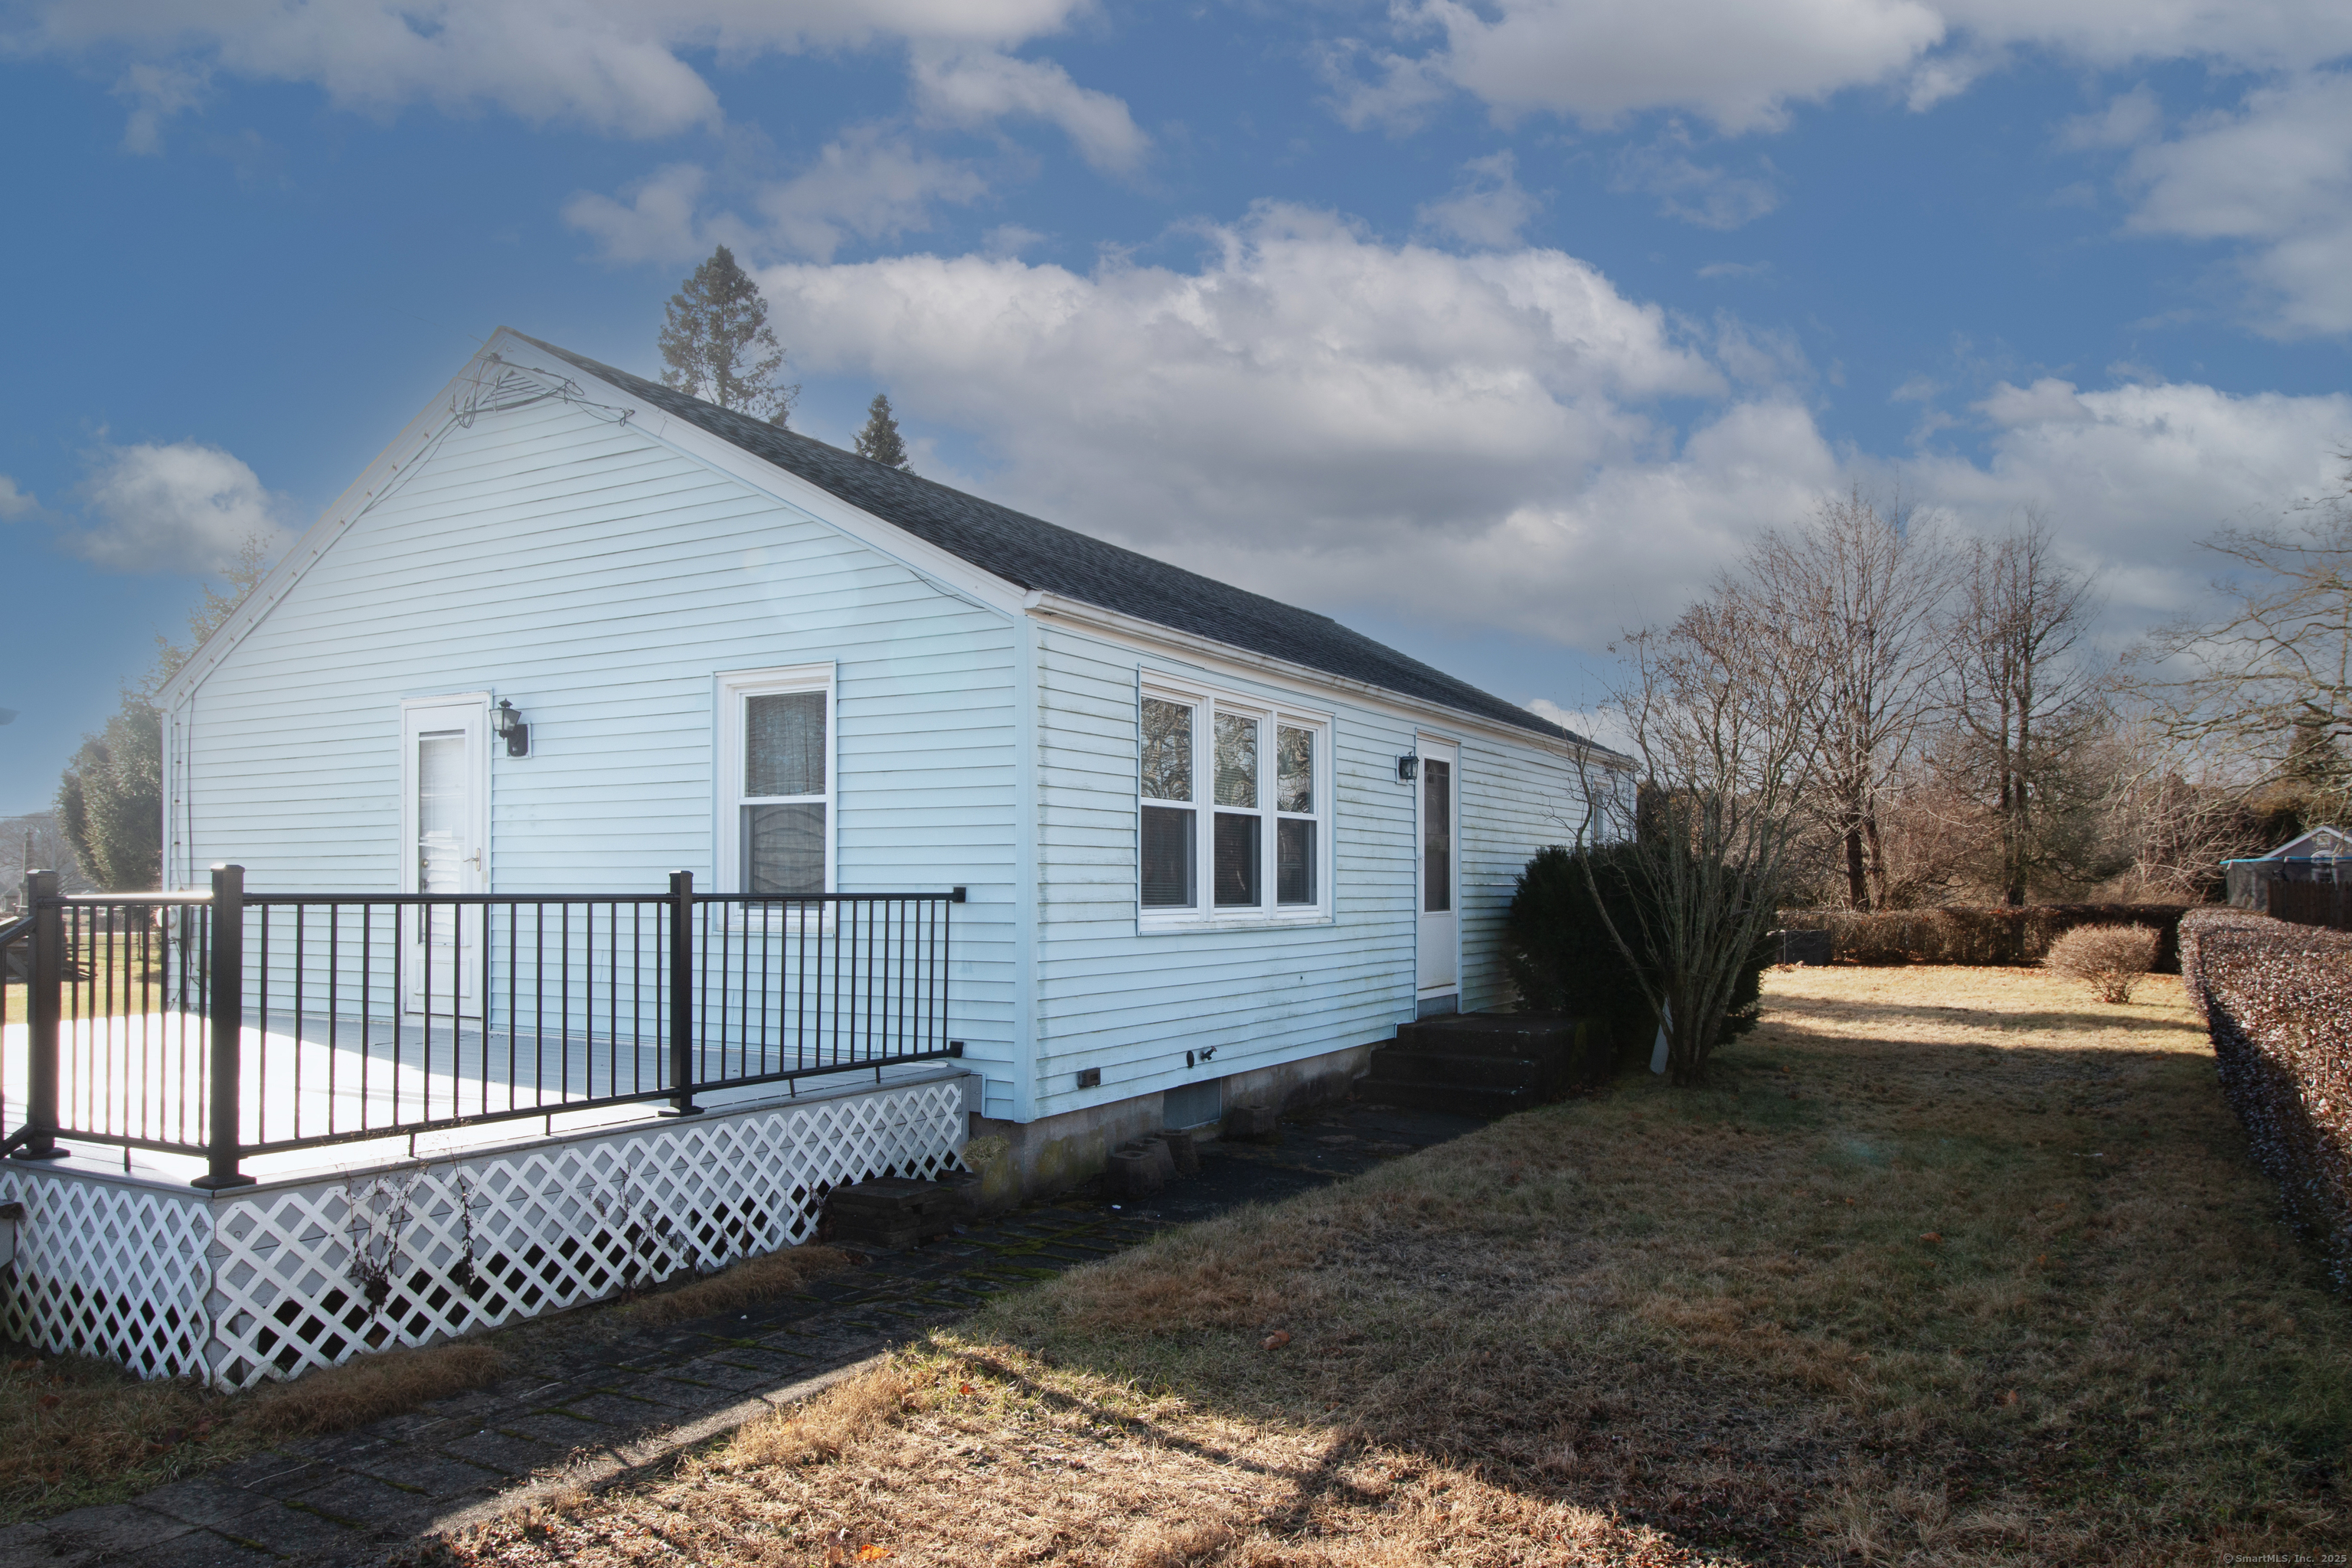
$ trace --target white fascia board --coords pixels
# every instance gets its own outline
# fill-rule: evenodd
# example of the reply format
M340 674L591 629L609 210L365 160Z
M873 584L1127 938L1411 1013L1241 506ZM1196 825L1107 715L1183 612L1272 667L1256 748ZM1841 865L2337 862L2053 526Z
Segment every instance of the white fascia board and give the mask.
M1244 678L1272 679L1290 685L1308 697L1343 691L1361 704L1414 722L1440 721L1454 728L1613 769L1630 768L1631 760L1597 745L1582 746L1438 703L1184 632L1077 600L1038 591L1026 595L1025 605L1032 616L1076 625L1144 653L1174 653Z
M278 560L236 610L205 639L158 693L158 705L169 711L187 698L377 498L405 473L407 467L453 415L461 389L471 382L473 366L483 357L478 354L441 390Z
M628 425L672 450L834 528L930 582L1013 619L1022 614L1024 589L862 510L813 483L683 419L678 418L568 362L546 353L501 327L484 352L497 354L506 364L532 374L594 387L596 400L628 413Z

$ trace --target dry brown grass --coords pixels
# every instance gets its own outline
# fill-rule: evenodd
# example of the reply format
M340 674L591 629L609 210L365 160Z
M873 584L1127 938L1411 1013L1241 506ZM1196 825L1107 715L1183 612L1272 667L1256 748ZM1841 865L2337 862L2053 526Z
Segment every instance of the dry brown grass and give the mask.
M508 1360L497 1346L478 1341L462 1341L423 1348L385 1351L310 1373L289 1383L255 1391L236 1415L241 1426L264 1440L348 1430L382 1418L419 1409L430 1402L490 1385L508 1371Z
M2318 1547L2352 1536L2342 1461L2352 1424L2352 1316L2289 1233L2216 1092L2211 1058L2176 987L2116 1008L2030 970L1781 971L1769 979L1767 1020L1697 1092L1630 1079L1610 1098L1531 1112L1330 1189L1185 1230L1018 1296L792 1418L753 1430L661 1483L514 1520L452 1547L467 1562L816 1563L882 1551L895 1563L2164 1563Z
M110 1501L206 1467L251 1446L225 1428L230 1402L185 1378L140 1382L117 1366L89 1358L37 1353L9 1343L0 1352L0 1522L37 1517L92 1502Z
M811 1245L742 1261L717 1274L675 1288L656 1291L628 1304L622 1328L659 1325L732 1312L799 1291L810 1280L852 1266L852 1256L833 1247Z
M147 1011L161 1005L159 995L149 988L161 982L163 943L157 939L101 933L81 938L75 945L73 969L79 978L68 981L69 991L79 992L78 1000L70 996L64 1005L69 1009L79 1005L84 1016L119 1016L133 1010ZM0 1025L23 1024L28 1019L27 986L12 982L0 986Z

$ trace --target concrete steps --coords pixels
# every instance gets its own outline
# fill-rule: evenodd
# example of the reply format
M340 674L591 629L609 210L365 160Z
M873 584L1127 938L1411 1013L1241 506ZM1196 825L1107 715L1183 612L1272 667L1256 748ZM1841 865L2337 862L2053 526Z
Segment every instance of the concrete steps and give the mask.
M1394 1041L1372 1053L1370 1076L1357 1086L1360 1096L1378 1102L1493 1118L1560 1098L1580 1085L1594 1060L1607 1061L1601 1026L1585 1019L1542 1014L1460 1014L1401 1025Z

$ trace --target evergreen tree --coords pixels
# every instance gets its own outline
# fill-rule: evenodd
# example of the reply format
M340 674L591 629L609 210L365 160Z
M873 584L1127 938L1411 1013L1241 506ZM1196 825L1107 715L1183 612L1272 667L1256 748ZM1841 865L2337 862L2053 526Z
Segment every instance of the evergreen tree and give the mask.
M785 363L785 353L768 325L766 304L757 286L722 245L694 271L667 303L658 343L666 366L661 378L667 384L724 407L766 418L779 427L784 426L800 386L778 386L774 379Z
M56 816L86 877L107 891L142 890L159 886L162 867L161 713L134 692L125 691L121 708L100 735L86 736L63 773L55 802Z
M908 468L908 458L887 395L877 394L870 403L868 421L856 438L856 450L859 456L898 468Z
M62 774L55 803L56 817L85 876L102 889L126 891L159 887L162 871L163 799L161 791L162 714L152 700L167 681L248 596L268 570L262 540L249 537L223 574L226 588L204 585L202 601L188 617L189 641L180 645L158 633L156 660L140 684L123 689L121 705L100 735L87 735Z

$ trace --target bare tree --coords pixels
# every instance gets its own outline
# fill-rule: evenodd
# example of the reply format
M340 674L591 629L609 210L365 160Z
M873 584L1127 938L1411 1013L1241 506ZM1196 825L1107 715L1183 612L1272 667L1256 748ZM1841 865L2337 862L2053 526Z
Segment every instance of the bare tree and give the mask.
M1742 584L1727 581L1664 631L1635 633L1622 646L1631 670L1613 698L1641 763L1642 785L1632 794L1585 780L1589 837L1630 837L1637 851L1623 861L1634 884L1637 930L1623 930L1595 881L1590 886L1614 943L1628 960L1667 1037L1667 1066L1676 1084L1703 1082L1709 1056L1723 1036L1740 974L1773 924L1797 841L1813 746L1809 728L1820 700L1822 660L1803 638L1808 628L1780 621ZM1591 879L1591 857L1580 857Z
M2352 508L2341 495L2306 510L2299 521L2268 529L2227 529L2203 544L2242 572L2213 584L2228 605L2219 622L2182 620L2162 629L2151 639L2151 649L2163 662L2139 686L2159 707L2169 736L2206 746L2225 745L2249 785L2284 778L2309 796L2306 813L2336 814L2352 803L2344 747L2352 741Z
M2009 536L1973 546L1962 571L1952 627L1949 705L1962 745L1948 752L1948 765L1979 776L1989 788L1997 839L1995 882L2006 904L2022 906L2034 870L2063 852L2053 832L2065 819L2049 809L2067 789L2066 766L2073 753L2095 729L2100 692L2097 679L2075 652L2097 611L2093 582L2058 562L2047 520L2029 509Z
M1939 541L1916 524L1914 510L1897 494L1882 506L1857 489L1822 502L1810 520L1790 531L1769 530L1749 547L1745 559L1746 590L1764 616L1801 640L1821 666L1810 716L1816 750L1811 773L1843 863L1846 901L1857 910L1887 906L1890 895L1888 861L1881 834L1880 808L1935 701L1944 662L1942 607L1953 584L1952 557Z

